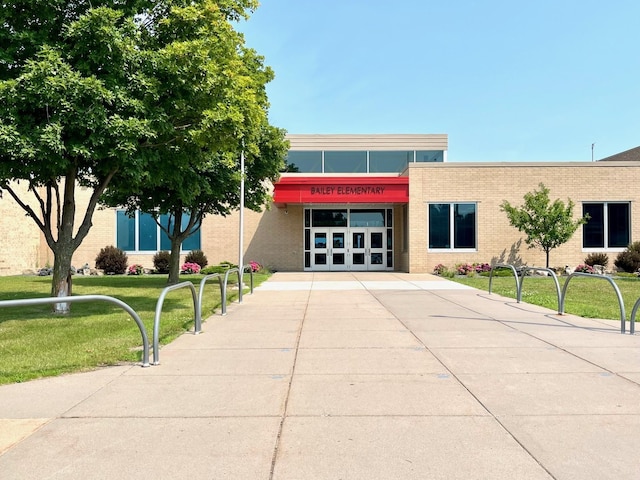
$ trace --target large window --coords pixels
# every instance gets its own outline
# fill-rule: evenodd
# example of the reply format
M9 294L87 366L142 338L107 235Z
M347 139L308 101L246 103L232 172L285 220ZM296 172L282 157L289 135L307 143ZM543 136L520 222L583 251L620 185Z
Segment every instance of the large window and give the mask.
M429 229L428 235L429 239L429 249L476 249L476 203L434 203L429 205L428 211L429 217L428 221Z
M588 215L589 219L583 227L583 248L589 248L605 249L614 248L625 248L630 242L630 204L626 202L622 203L618 202L602 202L598 203L583 203L583 215Z
M170 250L171 246L169 238L160 228L150 214L137 212L134 217L129 217L124 210L117 210L116 241L117 247L128 252L154 252L162 250ZM183 243L181 247L182 251L196 250L201 248L200 233L200 229L187 238ZM161 215L160 220L163 225L167 225L170 220L169 215ZM186 227L189 220L188 216L183 216L182 224L182 228Z
M324 173L367 173L367 151L324 151Z
M362 150L352 151L316 150L312 151L300 150L289 150L286 160L286 165L283 171L294 173L398 173L404 171L409 164L416 162L445 162L445 151L441 150L425 151L403 150Z

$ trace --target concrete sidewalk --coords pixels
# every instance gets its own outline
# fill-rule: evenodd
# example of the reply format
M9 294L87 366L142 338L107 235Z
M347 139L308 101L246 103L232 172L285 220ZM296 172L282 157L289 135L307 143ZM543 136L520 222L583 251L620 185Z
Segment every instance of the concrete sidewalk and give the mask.
M582 319L472 289L433 276L392 273L277 273L240 304L230 305L227 316L212 316L204 323L202 335L185 334L160 351L160 365L147 368L130 365L0 387L0 479L262 479L266 480L365 479L640 479L640 335L619 334L619 322Z

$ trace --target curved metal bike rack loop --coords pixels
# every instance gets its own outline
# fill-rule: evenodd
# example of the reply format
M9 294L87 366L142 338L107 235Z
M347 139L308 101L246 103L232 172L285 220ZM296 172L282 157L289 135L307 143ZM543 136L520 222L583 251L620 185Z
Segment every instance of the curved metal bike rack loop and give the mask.
M520 280L517 271L513 265L509 264L496 264L491 267L489 278L489 294L491 294L492 286L492 282L494 269L499 268L510 268L513 272L516 284L517 300L517 303L520 303L520 296L518 292L521 292L520 285Z
M572 278L580 276L580 277L593 278L600 278L609 282L613 287L618 299L621 315L621 333L625 333L625 308L621 293L615 282L609 277L604 275L592 274L580 272L575 272L570 274L565 283L563 288L559 312L560 314L564 314L564 308L567 288Z
M207 275L201 280L199 288L198 303L198 310L200 313L200 318L202 315L202 302L204 291L205 285L207 281L212 279L217 278L219 285L221 297L221 300L224 294L223 289L223 281L221 272Z
M634 305L633 309L632 310L630 321L630 334L635 334L635 318L638 308L640 308L640 298L639 298Z
M523 285L527 270L528 271L544 271L551 274L553 278L556 288L558 304L558 314L563 314L560 310L561 296L561 292L559 282L557 276L554 271L548 268L542 267L524 267L522 279L520 281L518 293L518 302L521 301Z
M243 273L241 273L240 269L236 267L228 269L225 274L224 279L222 291L221 307L222 311L221 314L226 316L226 301L228 280L230 273L237 273L238 279L238 295L239 303L242 303L243 294L243 290L242 286L244 270L249 269L250 277L250 293L253 293L253 286L254 282L253 277L253 271L249 265L243 265Z
M186 287L190 288L193 299L195 320L194 333L196 334L201 331L201 322L200 313L198 305L197 294L194 286L192 282L187 281L168 286L164 288L157 302L155 311L153 337L153 355L154 359L153 364L158 366L159 362L159 338L160 316L165 298L168 292Z
M76 303L94 301L104 301L115 304L127 312L135 321L141 333L143 346L143 352L142 367L149 367L149 348L148 337L144 326L138 314L127 304L120 300L113 297L100 295L83 295L81 296L74 296L54 297L27 299L0 301L0 307L11 307L31 305L53 304L62 303Z

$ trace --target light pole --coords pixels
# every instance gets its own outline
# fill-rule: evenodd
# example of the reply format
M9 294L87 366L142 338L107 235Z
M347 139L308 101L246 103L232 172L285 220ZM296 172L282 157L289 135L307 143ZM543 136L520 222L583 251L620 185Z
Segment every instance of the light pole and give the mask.
M239 262L238 267L240 272L241 282L238 288L242 288L243 270L243 240L244 228L243 224L244 216L244 211L245 169L244 147L244 143L243 141L240 160L240 173L241 177L240 182L240 190L239 213Z
M593 163L594 160L594 149L595 143L592 143L591 146L591 159Z

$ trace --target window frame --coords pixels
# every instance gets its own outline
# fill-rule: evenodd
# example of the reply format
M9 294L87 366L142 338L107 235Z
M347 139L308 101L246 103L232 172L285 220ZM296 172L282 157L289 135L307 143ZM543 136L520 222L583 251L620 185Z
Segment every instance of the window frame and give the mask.
M582 239L581 243L582 251L589 253L606 252L617 253L625 251L628 245L620 247L608 247L610 237L608 215L609 217L609 212L608 205L615 204L628 206L627 224L627 229L629 234L628 243L632 243L632 214L631 209L632 205L632 201L582 201L582 214L584 217L585 211L585 205L601 205L603 209L603 215L602 219L603 227L603 246L599 247L585 246L585 229L587 224L582 225Z
M431 201L427 203L427 252L439 252L474 253L478 251L478 201L456 201L452 202L442 201ZM474 223L473 227L474 241L474 247L455 247L456 230L455 209L456 205L473 205L474 209ZM430 209L431 205L448 205L448 211L449 247L431 247L430 237L431 233L430 228Z
M168 242L170 245L170 241L162 229L154 222L156 229L156 250L140 250L141 241L140 230L140 215L145 213L138 210L137 209L133 217L129 217L124 209L116 209L115 222L115 245L121 249L118 236L119 230L119 218L121 214L133 222L133 237L134 250L123 249L127 254L136 255L145 255L158 253L159 251L168 250L168 248L162 248L164 242ZM186 254L195 250L201 250L202 246L201 228L185 239L181 246L180 254ZM198 235L198 247L193 249L183 249L184 243L191 239L192 235Z

